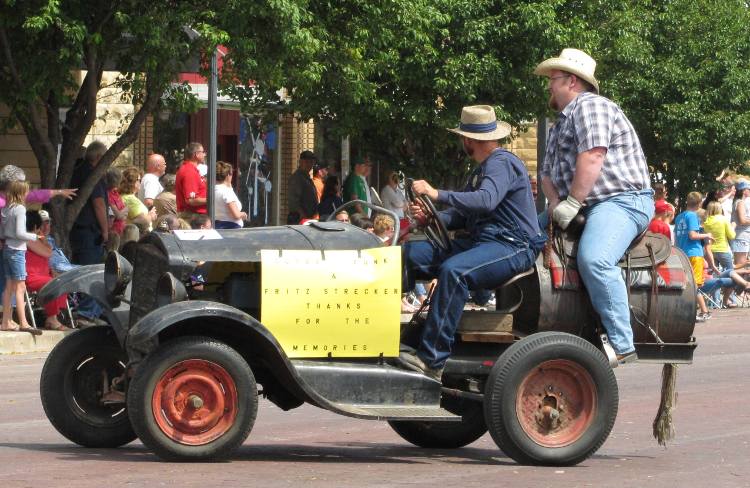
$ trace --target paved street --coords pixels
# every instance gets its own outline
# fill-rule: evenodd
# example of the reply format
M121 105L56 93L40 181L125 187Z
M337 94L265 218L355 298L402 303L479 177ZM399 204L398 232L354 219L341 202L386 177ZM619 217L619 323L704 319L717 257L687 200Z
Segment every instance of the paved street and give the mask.
M255 427L246 443L229 462L196 464L161 463L138 442L116 450L81 449L60 436L45 419L38 396L38 381L44 358L42 354L0 356L0 485L6 488L32 486L114 487L119 486L388 486L536 486L686 487L695 486L728 487L750 486L750 415L747 373L750 362L750 309L717 312L716 317L697 329L699 344L694 365L679 368L678 381L677 438L664 450L651 438L651 423L658 405L661 365L632 365L616 370L620 387L620 413L612 434L597 455L575 468L531 468L517 465L496 449L489 434L465 449L430 451L409 446L383 423L348 419L309 406L285 413L264 400Z

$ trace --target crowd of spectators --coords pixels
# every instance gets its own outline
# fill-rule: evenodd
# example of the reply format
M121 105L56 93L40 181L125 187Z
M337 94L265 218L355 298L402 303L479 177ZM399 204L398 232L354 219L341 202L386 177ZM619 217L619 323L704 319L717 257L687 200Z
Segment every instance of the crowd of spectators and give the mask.
M675 245L684 251L690 260L698 292L696 299L697 307L697 321L703 322L711 318L708 304L716 307L733 308L750 297L750 288L747 278L750 273L748 254L750 247L750 182L745 178L723 173L719 179L721 187L704 195L698 192L689 193L685 201L686 210L675 216L675 206L668 202L665 187L660 183L655 184L655 215L649 227L651 231L663 234L672 239Z
M10 274L0 276L0 291L3 297L3 313L2 330L22 330L41 333L27 322L25 291L36 292L56 275L82 265L102 263L106 251L120 249L129 242L136 241L148 232L211 228L211 222L207 215L205 151L200 143L189 143L184 150L185 159L176 174L166 174L166 161L161 154L151 154L147 159L145 172L134 166L110 168L83 202L78 202L77 192L95 170L107 149L103 143L95 141L85 148L83 155L76 163L71 181L72 190L29 190L24 172L15 166L7 165L0 170L0 206L3 218L0 227L0 238L4 240L3 260L12 266L0 266L0 271L8 269ZM232 187L233 167L227 163L218 161L216 179L216 225L221 228L242 228L247 217ZM52 223L47 210L27 210L24 204L44 204L58 195L82 206L68 236L71 252L71 260L58 248L50 233ZM82 327L102 324L101 309L95 300L85 295L78 299L75 324ZM68 326L60 321L60 311L66 308L68 297L62 296L44 307L44 328L52 330L68 330Z

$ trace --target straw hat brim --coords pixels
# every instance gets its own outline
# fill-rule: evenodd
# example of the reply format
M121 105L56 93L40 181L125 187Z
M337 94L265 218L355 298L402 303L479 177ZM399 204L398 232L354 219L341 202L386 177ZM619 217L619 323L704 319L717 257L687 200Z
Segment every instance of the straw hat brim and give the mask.
M505 122L499 121L497 123L497 127L494 131L485 133L480 133L463 131L459 128L452 128L446 129L449 131L471 139L485 141L489 141L502 139L508 136L511 132L511 125Z
M599 84L595 77L587 73L583 72L576 66L565 59L561 58L551 58L544 61L537 66L534 71L534 74L542 76L550 76L550 72L553 70L559 70L571 73L588 82L592 85L597 93L599 93Z

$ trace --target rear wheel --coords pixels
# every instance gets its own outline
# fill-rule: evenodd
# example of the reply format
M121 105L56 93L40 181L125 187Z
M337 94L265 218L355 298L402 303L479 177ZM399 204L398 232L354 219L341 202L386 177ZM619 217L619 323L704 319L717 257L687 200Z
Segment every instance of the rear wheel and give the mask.
M403 421L388 421L389 424L397 434L410 443L423 448L440 448L447 449L463 447L472 443L481 437L487 432L482 405L480 402L465 399L451 398L444 398L441 406L452 413L462 415L462 420L458 422Z
M488 429L499 448L519 463L541 465L574 465L591 456L605 442L615 422L618 406L618 390L615 376L604 355L587 341L569 334L546 332L532 335L508 348L494 365L489 377L485 394L484 407Z
M257 412L257 386L251 370L243 358L228 345L208 338L186 337L170 341L148 356L138 368L132 380L128 394L128 409L132 424L141 441L163 459L176 461L218 459L226 456L243 443L253 426Z
M50 352L43 369L40 382L40 391L43 408L52 425L66 438L84 447L117 447L131 442L136 436L130 424L125 405L124 381L127 361L127 356L120 346L112 329L106 326L98 326L80 330L68 335Z

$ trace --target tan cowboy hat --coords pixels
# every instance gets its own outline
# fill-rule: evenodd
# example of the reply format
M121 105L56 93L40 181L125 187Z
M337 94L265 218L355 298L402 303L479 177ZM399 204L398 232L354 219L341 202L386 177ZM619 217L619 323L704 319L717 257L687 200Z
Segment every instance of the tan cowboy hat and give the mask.
M547 59L539 64L534 71L535 75L549 76L552 70L558 70L570 73L590 83L593 87L596 93L599 93L599 84L595 77L596 61L583 51L571 48L567 48L562 50L559 56Z
M459 127L454 129L452 128L447 130L471 139L486 141L497 140L507 137L511 131L511 127L507 122L497 122L495 111L493 107L488 105L463 106Z

